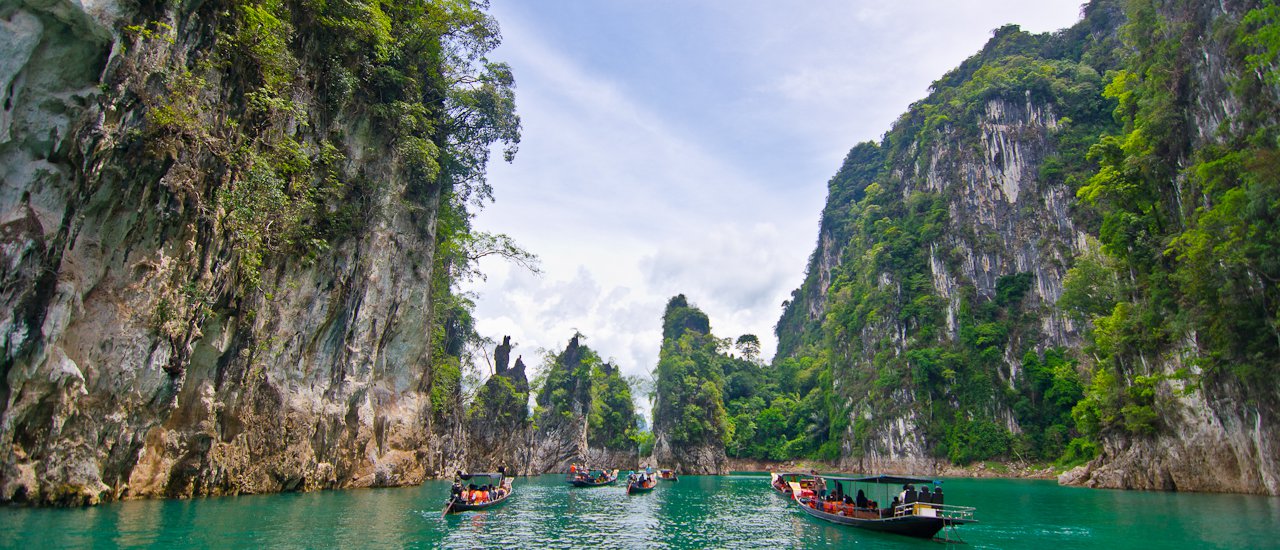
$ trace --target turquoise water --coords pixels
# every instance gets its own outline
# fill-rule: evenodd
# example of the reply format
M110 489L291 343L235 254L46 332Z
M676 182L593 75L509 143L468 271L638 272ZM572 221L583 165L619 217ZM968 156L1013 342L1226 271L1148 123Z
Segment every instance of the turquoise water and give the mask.
M516 479L514 495L498 509L440 517L449 484L443 481L429 482L420 487L161 501L132 501L82 509L0 508L0 548L128 547L421 548L703 548L940 548L939 543L859 530L810 518L769 489L766 475L737 475L720 477L683 476L678 483L662 482L654 492L628 497L623 483L601 488L570 488L559 475ZM1057 486L1053 481L945 479L948 504L976 506L979 524L961 527L957 534L973 548L1154 548L1183 546L1202 548L1280 548L1280 497L1096 490Z

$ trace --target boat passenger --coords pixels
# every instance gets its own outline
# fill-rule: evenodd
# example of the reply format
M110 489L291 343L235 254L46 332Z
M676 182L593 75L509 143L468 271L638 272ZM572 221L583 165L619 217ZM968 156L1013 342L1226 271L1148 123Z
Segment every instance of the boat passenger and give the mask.
M917 502L919 496L914 486L909 484L906 493L905 497L903 500L903 504L911 504Z
M859 489L856 496L855 503L858 508L866 508L868 504L868 500L863 490Z
M891 508L890 509L895 516L898 512L898 508L901 504L901 502L897 496L895 496L891 504Z
M455 480L451 488L450 493L450 498L455 501L460 500L462 495L463 487L459 481Z

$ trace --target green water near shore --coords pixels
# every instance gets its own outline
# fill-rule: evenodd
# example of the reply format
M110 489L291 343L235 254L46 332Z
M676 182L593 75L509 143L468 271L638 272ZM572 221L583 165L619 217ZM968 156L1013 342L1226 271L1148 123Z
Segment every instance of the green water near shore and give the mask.
M654 492L628 497L623 484L598 488L570 488L559 475L516 479L514 495L499 508L440 517L449 482L433 481L420 487L159 501L130 501L82 509L0 508L0 548L144 547L189 548L438 548L833 548L940 548L940 543L860 530L812 519L769 489L766 475L683 476L678 483L662 482ZM1181 546L1219 548L1280 548L1280 498L1258 496L1097 490L1057 486L1053 481L946 479L947 504L976 506L979 524L962 526L956 533L973 548L1152 548Z

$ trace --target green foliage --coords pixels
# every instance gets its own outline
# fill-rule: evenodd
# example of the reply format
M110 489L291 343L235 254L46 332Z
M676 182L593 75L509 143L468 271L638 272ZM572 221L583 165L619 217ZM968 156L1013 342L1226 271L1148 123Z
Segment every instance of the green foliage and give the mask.
M678 340L686 331L691 331L706 335L710 335L710 327L709 320L705 313L695 307L690 307L684 295L680 294L670 299L666 307L663 319L663 340Z
M1099 449L1097 444L1083 438L1076 438L1071 440L1062 456L1055 462L1055 466L1061 470L1067 470L1083 464L1096 458L1099 453Z
M634 443L638 450L639 457L647 457L652 456L653 449L655 445L656 439L655 434L650 431L637 431L633 436Z
M1010 449L1010 434L1002 427L989 420L983 419L967 419L958 414L947 429L945 443L948 449L947 459L956 464L963 465L979 460L983 460L1002 456Z
M563 352L548 358L549 363L545 367L545 378L541 383L541 389L536 400L537 405L542 408L542 415L548 422L538 422L543 426L576 416L588 414L592 403L592 374L602 362L597 354L589 348L578 344L579 336L575 336Z
M630 386L623 378L619 370L605 363L594 369L592 373L591 400L591 407L589 416L588 443L593 446L619 450L631 450L636 448L639 435L635 421L636 415Z
M1091 246L1084 254L1076 257L1063 282L1063 291L1057 305L1069 314L1076 322L1084 324L1096 317L1108 314L1114 309L1121 288L1114 269L1109 265L1106 257L1097 250L1096 241L1090 240Z
M1280 61L1280 8L1274 4L1274 0L1265 0L1262 6L1252 10L1244 17L1238 30L1237 40L1249 53L1244 56L1245 66L1254 71L1261 80L1272 85L1280 84L1280 71L1277 66L1277 61Z
M736 428L736 424L731 424L724 406L725 362L733 360L719 352L720 342L709 333L709 322L705 313L688 303L682 294L669 300L663 320L664 338L655 375L656 391L656 402L654 411L655 431L667 433L671 444L677 446L724 445L733 443L734 435L730 430Z
M1187 353L1203 374L1179 376L1194 388L1201 376L1235 378L1252 390L1274 387L1280 353L1278 293L1273 281L1280 277L1280 226L1275 226L1280 198L1280 151L1276 150L1275 96L1262 88L1276 83L1275 60L1280 48L1276 6L1269 1L1247 13L1237 26L1195 18L1166 19L1152 2L1130 2L1125 39L1132 52L1123 70L1112 73L1104 94L1117 102L1114 114L1124 130L1099 140L1088 153L1100 168L1077 195L1101 214L1100 240L1106 257L1078 258L1060 303L1079 319L1092 321L1088 352L1097 360L1085 398L1072 410L1077 429L1093 440L1113 431L1142 436L1161 432L1161 394L1155 390L1169 377L1148 371L1153 359L1169 353ZM1245 108L1219 129L1192 129L1188 106L1198 100L1184 83L1201 50L1188 48L1203 36L1236 37L1230 51L1239 74L1234 87ZM1208 143L1195 138L1196 131L1217 133ZM1084 448L1068 452L1088 457Z
M490 377L477 391L468 412L468 419L477 420L489 425L504 428L514 426L525 426L528 422L528 391L522 391L507 377L500 375Z

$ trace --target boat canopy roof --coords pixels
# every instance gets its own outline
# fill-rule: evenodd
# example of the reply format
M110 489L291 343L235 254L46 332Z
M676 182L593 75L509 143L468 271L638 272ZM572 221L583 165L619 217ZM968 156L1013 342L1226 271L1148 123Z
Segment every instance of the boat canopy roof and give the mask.
M464 480L481 479L501 480L504 476L504 473L490 472L484 472L480 473L464 473L459 476Z
M920 483L924 484L933 483L934 479L921 477L894 475L873 475L875 476L853 477L817 476L830 481L838 481L862 483L891 484L899 484Z
M793 476L802 476L815 477L814 475L809 473L793 472L774 472L772 473L780 477Z

